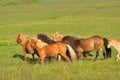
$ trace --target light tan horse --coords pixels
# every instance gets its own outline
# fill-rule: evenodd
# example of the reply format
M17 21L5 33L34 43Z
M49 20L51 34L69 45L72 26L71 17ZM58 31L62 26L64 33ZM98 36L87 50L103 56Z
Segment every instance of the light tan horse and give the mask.
M45 59L46 58L50 58L55 56L60 55L67 61L70 62L71 61L69 57L68 57L66 53L67 51L67 44L60 42L58 42L41 47L43 48L40 47L41 43L40 45L39 40L31 40L32 47L35 47L36 51L37 49L38 55L40 59L41 64L43 64ZM75 58L76 58L76 54L74 53Z
M110 39L112 40L109 40L108 48L110 48L112 45L117 51L117 57L116 61L120 60L120 41L114 39Z
M24 61L26 61L26 55L27 53L32 54L33 59L34 61L34 54L36 54L37 53L35 49L33 49L35 48L31 46L31 39L28 39L28 36L23 34L18 34L17 37L17 41L16 39L17 44L18 44L22 43L22 47L24 52ZM44 47L42 46L47 45L47 43L43 43L45 44L41 43L41 47Z

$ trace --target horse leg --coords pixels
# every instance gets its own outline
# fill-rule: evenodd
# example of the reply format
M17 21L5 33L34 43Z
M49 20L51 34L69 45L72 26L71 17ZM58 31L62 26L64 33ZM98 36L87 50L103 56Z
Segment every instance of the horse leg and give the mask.
M104 48L100 48L100 51L103 55L104 59L108 58L107 57L107 56L104 50L102 49Z
M87 55L92 57L93 55L92 54L88 52Z
M70 59L67 55L61 54L62 57L69 62L72 61Z
M99 55L99 51L96 51L96 56L93 61L95 62L97 58Z
M107 57L105 53L105 51L102 52L104 59L108 58Z
M24 61L26 61L26 52L24 52Z
M26 52L24 44L22 47L23 47L24 55L24 61L26 61Z
M83 52L82 55L85 59L87 56L86 54L88 53Z
M44 65L44 63L45 57L43 56L41 56L40 59L42 65Z
M57 57L58 62L62 61L61 60L61 55L58 54Z
M35 57L34 59L34 53L32 55L34 61Z
M48 57L49 63L51 61L51 57Z
M88 57L87 56L87 55L92 57L93 55L89 53L91 52L84 52L82 53L84 58Z

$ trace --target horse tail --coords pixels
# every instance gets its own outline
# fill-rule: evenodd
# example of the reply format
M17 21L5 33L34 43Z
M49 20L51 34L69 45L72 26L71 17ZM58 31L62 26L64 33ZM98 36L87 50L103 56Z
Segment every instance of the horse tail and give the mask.
M110 58L111 56L111 48L109 48L107 47L109 42L108 43L108 39L107 38L103 38L105 50L106 52L106 58Z
M70 45L66 45L67 49L67 56L72 60L70 61L75 60L76 60L76 56L77 57L75 52L71 46Z

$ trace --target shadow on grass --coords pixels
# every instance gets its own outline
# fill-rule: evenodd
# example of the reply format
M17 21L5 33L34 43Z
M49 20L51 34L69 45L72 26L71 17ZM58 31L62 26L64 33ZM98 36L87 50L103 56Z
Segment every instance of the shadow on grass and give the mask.
M26 57L26 62L30 64L35 64L39 62L39 60L38 59L34 59L34 61L32 58ZM15 54L14 53L13 58L20 58L23 62L24 60L24 56L19 54Z

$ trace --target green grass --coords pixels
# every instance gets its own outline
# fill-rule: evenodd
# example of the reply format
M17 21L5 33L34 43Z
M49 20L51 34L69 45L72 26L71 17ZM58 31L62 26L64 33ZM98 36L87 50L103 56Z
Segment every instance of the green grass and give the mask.
M42 33L47 34L50 38L56 31L64 35L71 35L84 38L89 37L93 35L100 35L100 36L108 38L108 39L112 38L119 39L120 41L120 1L118 0L0 0L0 80L54 80L108 80L119 80L120 78L120 61L115 61L116 56L116 52L114 48L112 48L112 58L107 60L100 60L103 58L101 54L100 55L96 62L93 62L94 57L89 57L85 60L81 59L79 61L75 61L71 63L63 62L58 63L55 58L50 62L46 61L44 66L40 65L38 60L35 64L32 60L32 56L28 54L27 57L27 62L23 62L23 51L21 45L16 45L16 37L18 33L22 33L27 34L30 38L32 37L36 37L37 33ZM95 51L91 53L95 55ZM36 55L36 59L38 59L38 58Z

